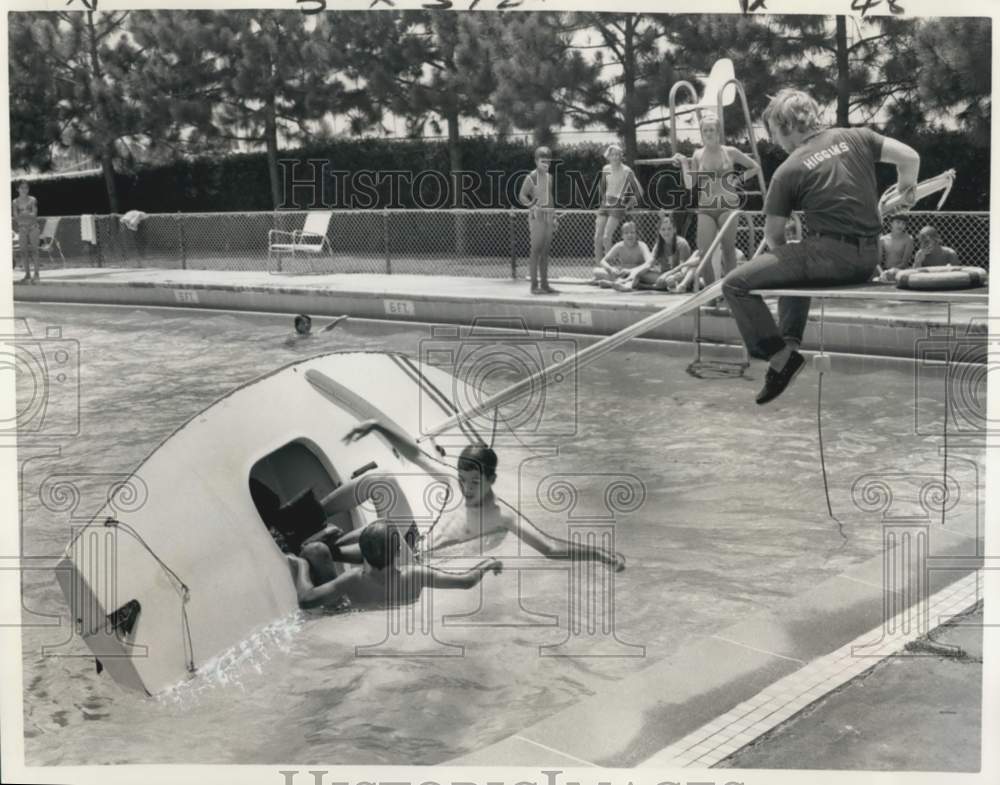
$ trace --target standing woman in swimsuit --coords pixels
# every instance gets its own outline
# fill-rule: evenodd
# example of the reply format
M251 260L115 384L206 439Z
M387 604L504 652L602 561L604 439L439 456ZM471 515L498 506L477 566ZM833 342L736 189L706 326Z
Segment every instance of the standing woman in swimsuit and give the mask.
M630 208L636 206L642 195L642 189L632 169L622 163L623 155L622 148L617 144L610 144L605 151L605 157L609 163L601 170L600 189L600 205L596 219L594 243L595 262L599 265L612 247L615 233Z
M719 120L715 114L706 113L699 122L703 145L689 160L680 154L673 156L681 165L686 187L695 188L698 209L697 246L702 258L733 210L740 206L740 199L735 187L738 182L745 182L757 175L759 168L755 160L734 147L723 145ZM735 220L721 241L723 276L736 268L737 260L735 241L737 227ZM710 265L705 267L704 276L708 284L715 279ZM734 168L735 163L746 168L741 176Z
M39 276L38 247L40 236L38 221L38 207L36 198L29 195L29 187L27 181L21 181L18 185L19 194L12 203L13 220L16 224L25 272L22 282L32 282L30 261L34 258L34 282L38 282Z

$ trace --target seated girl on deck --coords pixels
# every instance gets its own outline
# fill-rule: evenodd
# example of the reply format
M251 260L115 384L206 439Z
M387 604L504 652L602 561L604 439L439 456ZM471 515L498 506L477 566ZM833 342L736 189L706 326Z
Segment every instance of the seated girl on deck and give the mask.
M667 290L667 284L671 272L690 258L692 252L690 246L685 238L679 236L674 214L669 211L661 210L657 237L651 254L653 258L653 267L632 278L632 286L624 281L615 283L615 288L619 290L647 289Z

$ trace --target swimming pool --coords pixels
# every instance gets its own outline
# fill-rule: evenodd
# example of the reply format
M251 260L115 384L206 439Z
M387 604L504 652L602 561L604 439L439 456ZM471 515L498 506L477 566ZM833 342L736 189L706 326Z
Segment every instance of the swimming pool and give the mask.
M826 513L816 446L815 375L804 375L775 408L759 409L751 400L760 380L697 380L684 373L689 348L636 341L580 372L576 384L551 388L545 407L557 414L550 435L513 443L501 433L501 484L521 489L521 509L544 530L564 537L569 510L545 489L562 477L575 495L575 520L592 520L606 514L605 492L617 478L638 478L643 499L615 515L616 547L628 557L628 570L616 578L615 631L622 642L645 647L645 657L546 657L538 649L566 638L567 592L564 570L524 572L519 611L511 574L484 581L493 627L446 627L440 639L465 646L465 656L410 659L355 656L355 644L378 642L385 630L381 613L294 617L284 620L210 670L158 700L136 697L95 673L91 657L43 657L39 650L66 637L59 629L28 627L23 634L26 763L33 765L117 763L438 763L498 740L732 623L879 553L883 541L879 515L852 502L852 487L861 476L939 476L940 385L915 381L913 368L899 362L825 377L823 422L833 505L844 524L845 540ZM80 435L62 443L61 455L33 457L23 471L23 554L55 557L66 547L71 519L42 499L41 486L52 475L74 476L82 494L75 514L85 518L101 506L108 476L129 471L178 426L234 387L291 361L338 349L394 350L419 355L422 341L435 338L431 326L351 320L326 336L286 346L291 320L286 316L125 308L19 305L15 315L28 319L35 336L56 325L80 346ZM947 528L969 535L979 524L974 496L984 459L982 440L968 437L949 460L969 492L949 514ZM27 571L24 578L25 606L38 613L65 614L65 603L50 573ZM436 612L458 614L475 612L481 595L471 592L434 595ZM484 378L494 390L517 378L514 366Z

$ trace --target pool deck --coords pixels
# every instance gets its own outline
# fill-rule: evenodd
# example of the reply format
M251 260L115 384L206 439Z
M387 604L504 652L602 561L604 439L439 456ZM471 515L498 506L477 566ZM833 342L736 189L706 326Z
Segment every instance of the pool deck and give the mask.
M887 635L887 608L918 610L908 604L920 595L931 599L925 618L932 627L980 601L983 541L979 522L958 526L936 523L913 527L912 537L925 537L927 564L886 585L886 566L909 558L911 540L886 535L883 553L798 595L711 635L695 636L672 655L505 739L445 763L457 766L528 766L571 767L705 766L734 753L774 726L905 645L897 635ZM558 281L559 295L532 298L522 281L412 276L280 276L267 273L163 270L69 269L47 272L40 285L16 285L14 295L19 302L61 302L209 308L351 316L429 323L469 324L475 319L592 334L610 334L684 297L657 293L624 294ZM982 299L972 304L825 301L824 347L831 351L912 358L916 340L943 326L950 312L951 324L960 334L986 339L987 309ZM713 308L702 312L702 329L709 339L736 343L732 319ZM655 330L650 337L690 341L693 319L690 315ZM807 334L807 348L816 348L819 331L815 323Z
M558 295L530 296L526 281L413 275L281 275L258 271L171 270L104 268L47 269L39 285L15 285L14 300L22 302L57 302L186 307L349 316L437 324L501 326L533 330L557 329L562 332L607 336L665 307L681 302L686 295L651 292L623 293L586 286L579 280L554 281ZM984 289L950 305L940 302L897 302L890 299L897 291L888 285L880 299L825 299L814 307L804 349L820 349L819 315L823 313L822 348L832 352L912 358L918 340L951 324L957 335L986 338L987 312ZM701 335L706 343L738 345L739 340L734 322L723 309L705 307L700 313ZM651 330L645 337L690 342L694 329L694 314L688 314Z

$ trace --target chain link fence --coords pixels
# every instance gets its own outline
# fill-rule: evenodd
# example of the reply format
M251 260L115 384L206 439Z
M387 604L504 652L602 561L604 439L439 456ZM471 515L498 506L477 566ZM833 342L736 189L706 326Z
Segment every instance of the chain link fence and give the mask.
M115 215L96 216L96 242L82 241L80 216L61 217L56 236L60 253L42 254L43 265L249 271L255 270L286 274L370 273L443 275L492 278L524 277L529 249L528 219L526 210L331 210L325 229L325 242L317 244L318 252L276 253L269 243L270 231L300 232L307 224L308 212L151 214L132 231ZM907 215L907 232L915 237L922 226L936 226L945 245L954 248L962 264L989 267L989 213L913 212ZM594 211L563 211L553 240L550 265L551 277L585 278L594 266ZM737 245L749 258L763 239L764 215L748 211L738 223ZM640 238L653 245L660 215L654 211L636 211L628 216L637 223ZM695 247L696 222L694 212L675 214L680 233Z

